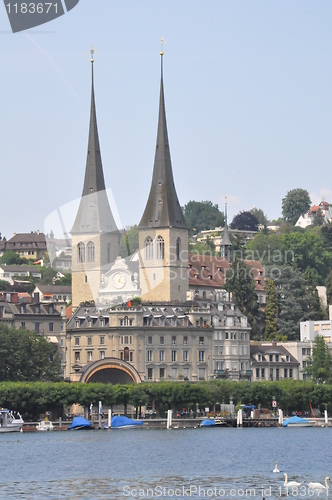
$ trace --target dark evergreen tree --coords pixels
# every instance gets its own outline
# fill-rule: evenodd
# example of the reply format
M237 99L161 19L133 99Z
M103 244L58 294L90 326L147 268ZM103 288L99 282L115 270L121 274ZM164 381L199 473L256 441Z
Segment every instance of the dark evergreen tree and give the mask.
M329 273L325 284L326 286L327 306L332 305L332 269Z
M272 279L269 279L266 287L267 301L265 311L265 318L266 322L265 331L265 339L270 340L277 338L278 327L277 323L278 313L278 306L276 288L274 283Z
M249 211L242 211L237 214L233 219L231 225L230 223L230 228L234 229L243 230L253 231L257 231L258 229L259 222L256 216L254 215Z
M322 308L320 300L316 286L317 280L316 282L315 274L312 269L308 266L306 270L303 275L306 282L307 294L309 295L312 309L316 312L315 320L320 320L324 319L324 312Z
M325 341L323 337L318 335L315 340L312 355L309 359L306 367L304 371L317 383L332 383L332 358L329 350Z

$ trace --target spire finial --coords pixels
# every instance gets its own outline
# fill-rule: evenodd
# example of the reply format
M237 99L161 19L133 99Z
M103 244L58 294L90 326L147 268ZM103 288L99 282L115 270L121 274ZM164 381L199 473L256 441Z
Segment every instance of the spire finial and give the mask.
M93 45L91 49L89 52L91 55L91 63L94 63L94 55L97 51L94 50Z
M163 48L164 44L166 43L164 39L165 38L161 38L161 49L160 53L161 57L164 55Z

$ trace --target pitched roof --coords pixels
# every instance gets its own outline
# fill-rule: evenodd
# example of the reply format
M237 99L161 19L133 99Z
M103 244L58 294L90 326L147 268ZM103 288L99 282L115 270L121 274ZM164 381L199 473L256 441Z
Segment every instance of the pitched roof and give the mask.
M110 232L117 231L117 229L111 210L105 188L105 184L101 156L97 124L94 88L93 67L92 63L91 111L90 109L90 121L86 167L83 189L79 207L74 224L71 231L72 234Z
M71 294L72 292L72 288L71 286L59 285L37 285L36 288L38 288L43 294L47 293L60 294Z
M157 228L162 227L189 228L183 214L177 195L174 183L169 145L167 129L163 81L163 59L162 57L160 92L159 115L158 125L156 149L152 181L150 192L145 210L138 227L145 228L152 227Z
M9 272L13 273L18 272L22 272L37 273L41 274L42 273L41 270L34 266L27 266L21 265L23 266L17 265L0 265L0 269L3 269L4 272Z

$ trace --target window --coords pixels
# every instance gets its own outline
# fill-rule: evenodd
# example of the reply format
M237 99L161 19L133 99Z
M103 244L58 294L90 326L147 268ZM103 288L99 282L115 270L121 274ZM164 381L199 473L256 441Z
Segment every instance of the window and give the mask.
M176 343L176 336L172 336L172 345L175 345Z
M124 337L122 336L120 336L120 345L123 345L124 341Z
M75 352L75 362L78 363L80 362L80 352Z
M21 322L20 324L20 328L25 328L25 322Z
M79 337L75 337L75 346L79 346L80 344L80 338Z
M200 368L199 371L199 380L205 380L205 370L204 368Z
M225 355L229 355L229 345L226 345L225 348Z
M94 243L90 241L87 245L87 261L92 263L93 262L95 261L95 247Z
M160 379L164 379L165 375L165 370L164 368L160 368L159 371L159 377Z
M92 351L87 351L87 362L91 362L92 360Z
M148 344L151 345L152 345L152 336L148 336Z
M270 381L273 381L273 368L271 368L270 371Z
M276 380L279 380L279 368L276 368Z
M88 319L88 327L91 328L92 326L92 320L90 319Z
M60 340L60 346L63 347L64 345L64 340L62 337Z
M99 356L99 357L101 360L105 358L105 351L100 351Z
M78 328L79 328L80 324L80 322L81 321L77 320L75 322L75 327Z
M243 348L243 354L246 355L247 355L247 345L244 345Z
M290 356L288 355L286 355L286 362L289 362L290 360Z
M203 345L204 343L204 337L199 337L199 345Z
M164 352L165 352L164 350L160 350L159 353L159 360L160 362L164 362Z
M189 369L187 368L183 368L183 373L184 379L188 379L189 373Z
M278 362L279 362L279 355L275 355L275 361Z
M160 336L160 344L163 345L164 345L164 336Z
M232 371L236 371L237 369L237 362L236 361L232 361Z
M77 258L78 262L83 263L85 262L85 246L83 242L79 242L77 246L78 253Z
M239 348L239 355L242 355L243 353L243 347L240 343Z
M104 319L105 318L101 318L100 321L100 326L103 327L104 327L105 324Z
M260 363L262 361L262 357L259 353L257 356L257 359Z
M149 236L148 236L145 241L145 256L146 260L152 260L153 258L153 241L151 237Z
M188 351L186 350L184 351L183 352L183 362L187 362L188 360Z
M35 322L35 331L38 332L39 332L39 327L40 323L39 322Z
M40 307L39 306L35 306L35 312L34 310L35 314L39 314L40 310Z
M225 339L228 340L229 338L229 334L227 331L225 334Z
M130 352L129 361L132 362L133 362L133 352Z
M215 347L214 345L214 355L218 355L219 347L217 344Z
M177 238L176 245L176 255L178 261L180 258L180 245L181 241L180 238Z
M153 378L153 370L152 368L148 368L148 380L152 380Z
M125 316L124 319L124 326L128 326L129 325L129 321L128 316ZM127 341L126 343L128 343Z
M183 344L186 345L188 344L188 338L189 337L185 336L183 338Z
M199 362L204 362L205 356L205 351L199 351Z
M236 355L236 345L232 345L231 348L231 353L232 355Z
M293 376L293 369L289 369L289 378L292 378Z
M106 337L102 336L100 338L100 345L104 345L105 343L105 338Z
M164 239L160 236L158 236L157 239L157 259L164 259Z
M124 336L124 344L128 344L129 342L128 343L129 337L128 336Z
M273 362L273 355L269 355L269 361L272 362Z
M92 337L87 337L87 345L90 346L92 345Z
M60 308L60 314L63 315L64 309L62 305Z
M261 371L261 378L264 379L265 379L265 368L262 368Z
M53 306L50 305L49 308L48 313L50 314L54 314L54 311Z
M129 336L129 343L132 344L133 343L132 340L132 336Z
M288 376L288 369L286 369L288 368L284 369L284 378L287 378Z
M260 372L259 368L256 368L256 378L259 378L259 370Z
M172 378L175 379L177 378L177 370L176 368L172 368Z
M149 350L147 352L147 360L148 362L152 362L152 355L153 351Z
M176 357L177 351L173 350L172 353L172 362L175 362L176 361Z

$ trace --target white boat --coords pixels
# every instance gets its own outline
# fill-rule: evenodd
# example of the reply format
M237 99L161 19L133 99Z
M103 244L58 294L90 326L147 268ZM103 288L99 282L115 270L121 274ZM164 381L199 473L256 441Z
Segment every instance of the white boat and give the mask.
M36 430L39 431L50 431L54 430L54 427L51 421L44 420L44 421L39 422L37 426L36 425Z
M7 409L0 409L0 433L17 432L22 431L22 429L24 422L20 414L18 412L18 418L15 418L11 411Z

